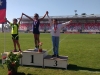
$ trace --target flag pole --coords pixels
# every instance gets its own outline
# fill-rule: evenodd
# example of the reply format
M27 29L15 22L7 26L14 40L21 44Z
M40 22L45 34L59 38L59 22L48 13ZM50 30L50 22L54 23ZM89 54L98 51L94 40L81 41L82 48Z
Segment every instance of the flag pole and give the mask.
M4 36L4 51L5 53L6 46L6 42L5 33L5 29L4 24L3 24Z
M3 23L3 27L4 33L4 53L6 50L6 37L5 39L6 35L5 32L5 28L4 24L8 24L7 23L8 22ZM7 0L6 2L6 11L7 9ZM6 16L5 17L6 19Z

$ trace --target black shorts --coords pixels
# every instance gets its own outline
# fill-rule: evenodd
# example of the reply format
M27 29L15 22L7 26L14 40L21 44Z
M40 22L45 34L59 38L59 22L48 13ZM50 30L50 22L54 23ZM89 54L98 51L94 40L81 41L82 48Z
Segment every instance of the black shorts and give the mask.
M12 39L17 40L19 40L19 35L17 34L12 34Z
M38 31L33 31L33 34L40 34L40 32Z

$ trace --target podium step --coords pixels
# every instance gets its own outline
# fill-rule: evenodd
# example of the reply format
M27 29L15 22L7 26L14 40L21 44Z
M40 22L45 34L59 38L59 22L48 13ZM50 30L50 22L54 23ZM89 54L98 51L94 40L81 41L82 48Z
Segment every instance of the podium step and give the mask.
M49 67L62 68L63 68L67 69L68 61L68 56L59 56L59 58L53 57L50 55L47 54L49 53L45 50L41 51L43 52L38 52L38 51L33 49L29 49L27 50L22 52L22 58L20 59L20 63L21 65L32 66L36 66ZM2 57L4 56L8 56L6 55L10 52L4 52L3 54L2 52ZM5 59L2 59L2 64L5 63ZM18 52L14 52L14 54L20 53Z
M27 51L23 51L22 54L23 55L22 60L22 65L26 65L39 66L43 66L43 61L44 57L46 57L48 53L47 52L46 50L43 50L43 52L39 52L35 50L25 50Z
M52 67L63 68L67 69L67 65L68 63L67 64L68 58L68 56L61 56L58 58L54 57L53 59L51 55L47 55L44 59L44 67Z

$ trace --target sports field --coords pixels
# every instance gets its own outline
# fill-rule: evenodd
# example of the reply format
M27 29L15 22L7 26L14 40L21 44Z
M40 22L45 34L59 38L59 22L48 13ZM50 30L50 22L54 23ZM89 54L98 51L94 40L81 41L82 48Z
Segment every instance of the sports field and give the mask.
M46 69L39 67L30 67L20 66L18 70L19 74L20 75L100 75L100 34L61 34L60 41L60 47L59 49L60 55L64 55L69 57L68 64L69 62L68 70L60 69L48 68L44 68ZM34 44L33 35L30 33L20 33L20 39L21 49L24 50L30 49L34 48ZM43 42L43 48L49 50L49 54L52 54L52 49L50 52L50 50L52 47L51 37L49 33L47 35L47 33L45 34L41 34L40 37L41 42ZM6 36L6 41L5 39L6 45L6 51L10 51L13 50L13 44L11 39L11 35L8 33L6 33L5 38ZM4 49L4 34L2 33L0 33L0 53L3 53ZM0 69L0 75L7 75L7 69L5 65L4 66L4 70L1 65ZM1 55L0 57L0 64L1 64Z

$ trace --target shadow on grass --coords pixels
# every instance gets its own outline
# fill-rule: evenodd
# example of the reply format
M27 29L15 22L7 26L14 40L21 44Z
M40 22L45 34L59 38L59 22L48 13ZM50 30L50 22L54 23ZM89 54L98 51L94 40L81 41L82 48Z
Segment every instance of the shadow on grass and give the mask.
M2 64L2 60L0 58L0 64Z
M2 64L2 60L0 58L0 68L1 66L4 70L4 68Z
M89 68L87 67L83 67L71 64L68 65L68 70L77 71L82 70L95 72L100 72L100 69Z
M19 72L18 71L17 75L25 75L25 73Z
M34 74L26 74L22 72L18 72L17 75L36 75Z
M17 75L37 75L35 74L29 74L31 73L26 74L22 72L18 72ZM2 65L2 59L0 59L0 65L3 69L4 67Z
M72 71L80 71L78 70L87 71L96 72L100 72L100 69L91 68L78 66L73 64L69 64L67 68L68 69L67 70ZM42 68L44 67L38 66L22 66L25 67L29 67L33 68L31 67L37 68L50 69L55 69L53 70L61 69L61 68L48 67ZM61 70L66 70L66 69L63 69Z

